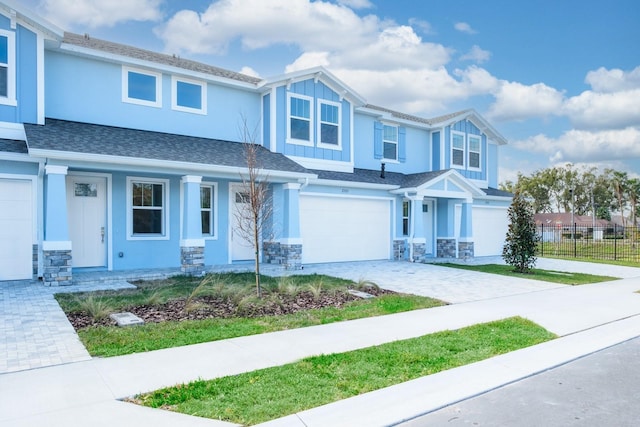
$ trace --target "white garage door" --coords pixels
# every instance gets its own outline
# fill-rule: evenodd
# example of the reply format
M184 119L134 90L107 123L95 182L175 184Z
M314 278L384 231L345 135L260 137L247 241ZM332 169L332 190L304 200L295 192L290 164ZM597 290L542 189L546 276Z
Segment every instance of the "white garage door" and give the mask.
M351 261L389 259L391 247L390 218L390 202L386 200L300 195L300 218L301 236L303 240L303 263L309 263Z
M473 208L473 216L474 256L490 256L501 255L508 226L507 208L474 207Z
M0 179L0 280L15 280L30 279L32 275L32 237L33 223L32 182L24 180Z

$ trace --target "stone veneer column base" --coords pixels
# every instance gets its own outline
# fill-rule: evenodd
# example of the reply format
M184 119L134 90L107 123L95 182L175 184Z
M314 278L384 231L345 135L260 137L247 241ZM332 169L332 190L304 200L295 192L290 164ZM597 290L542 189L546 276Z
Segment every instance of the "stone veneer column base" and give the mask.
M72 257L71 250L43 250L43 284L46 286L66 286L72 284L72 267L71 263Z
M263 255L265 263L281 265L287 270L298 270L302 269L302 264L301 260L302 248L302 244L286 244L272 241L263 243Z
M204 266L204 246L181 246L181 272L187 275L198 276L203 275L205 271Z
M405 260L406 248L406 241L404 240L394 240L393 243L393 259L396 261Z
M33 278L37 280L38 274L38 260L39 248L38 244L34 244L32 247L32 270Z
M458 242L458 257L463 259L472 258L474 257L474 242Z
M412 254L413 258L413 262L420 263L424 263L426 260L426 243L412 243L413 247L412 248L413 253Z
M456 239L445 239L437 238L437 251L436 253L438 258L456 258Z

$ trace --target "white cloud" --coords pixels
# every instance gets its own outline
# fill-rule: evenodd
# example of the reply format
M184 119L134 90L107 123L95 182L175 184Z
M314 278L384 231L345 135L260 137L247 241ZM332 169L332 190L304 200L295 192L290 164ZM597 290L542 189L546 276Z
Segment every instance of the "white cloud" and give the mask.
M243 66L239 72L246 75L258 78L260 78L260 76L258 72L252 68L248 66Z
M458 31L469 34L476 34L477 32L468 23L464 22L458 22L454 24L454 28Z
M600 163L604 161L623 160L640 157L640 129L632 127L623 129L600 131L569 130L557 138L551 138L541 134L532 137L522 141L517 141L513 143L514 148L528 152L541 153L548 155L551 162L596 162Z
M368 0L338 0L338 3L353 9L361 9L372 8L373 4Z
M467 60L474 61L478 63L485 62L489 60L491 56L491 52L482 49L478 46L474 45L470 51L460 57L461 60Z
M564 111L571 121L573 125L580 129L606 129L623 128L629 126L640 126L640 89L635 89L611 93L598 93L590 91L586 91L577 96L571 98L567 100L564 107Z
M488 116L496 120L523 120L534 117L543 117L558 113L561 110L563 101L563 93L551 87L541 83L530 85L526 85L516 82L510 82L502 81L495 93L495 103L490 106Z
M609 93L640 88L640 65L633 70L628 72L618 69L613 69L609 70L603 67L602 67L597 70L588 72L585 80L592 88L595 92Z
M410 18L408 22L410 26L418 30L424 34L434 34L435 32L431 24L427 21L421 19L415 18Z
M107 1L101 0L43 0L40 6L46 18L63 28L67 28L73 26L94 28L101 27L110 27L124 21L159 21L162 17L160 6L163 0L111 0Z

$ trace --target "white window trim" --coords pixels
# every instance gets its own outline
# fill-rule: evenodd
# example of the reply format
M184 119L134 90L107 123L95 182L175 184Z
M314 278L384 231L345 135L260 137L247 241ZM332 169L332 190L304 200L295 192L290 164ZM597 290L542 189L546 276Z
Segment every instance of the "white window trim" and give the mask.
M127 216L127 240L169 240L170 238L169 226L170 222L170 211L169 207L170 201L170 181L167 179L163 179L143 177L137 177L127 176L126 180ZM164 184L163 199L163 207L162 205L163 215L162 234L134 235L133 232L133 211L132 186L134 182L157 184Z
M467 157L466 142L466 134L463 132L451 130L450 141L450 168L462 169L466 169L467 162L466 155ZM463 164L461 165L457 165L453 163L453 156L454 146L453 142L454 138L454 135L458 135L462 137L463 145L462 149L463 155L462 154ZM460 150L457 147L456 150Z
M318 125L316 131L317 144L318 148L330 149L335 150L342 150L342 120L341 103L320 99L318 99L317 103L318 121ZM337 145L325 143L322 142L321 137L321 127L324 122L322 121L321 116L321 108L322 104L334 106L338 108L338 122L337 124L329 122L325 122L328 124L333 125L338 127L338 141Z
M15 37L15 33L10 31L0 30L0 36L8 37L7 38L7 97L0 96L0 105L17 106L16 91L16 70Z
M207 84L204 82L181 77L173 76L172 74L172 80L171 84L172 92L171 96L172 104L172 110L190 113L205 115L207 114L207 90L206 92ZM200 109L182 106L177 104L178 100L177 87L178 82L182 82L194 85L200 86L201 90L201 107Z
M203 234L203 238L206 240L217 240L218 238L218 183L216 182L207 182L203 181L201 184L201 187L208 187L212 188L212 206L211 210L213 217L212 229L212 234Z
M398 157L399 153L399 126L395 124L385 123L383 121L382 138L382 159L387 163L399 163ZM395 143L396 147L395 154L396 152L396 158L389 158L385 157L385 149L384 151L385 142L391 143ZM396 128L396 141L385 140L384 135L384 126Z
M470 156L471 152L478 153L478 167L473 167L468 161L468 169L474 171L482 171L482 140L481 136L477 135L468 135L467 140L468 145L467 156ZM480 148L476 151L471 149L471 139L477 139L479 142L478 147Z
M162 74L160 73L142 69L123 66L122 69L122 102L145 106L160 108L162 107ZM128 97L128 73L132 72L149 76L154 77L156 84L156 101L149 101Z
M301 145L305 146L314 147L314 105L313 98L308 96L294 93L287 93L287 120L286 124L287 130L287 134L286 142L290 144ZM309 101L310 110L309 125L310 133L309 135L310 139L309 141L291 138L291 98L296 98L303 99Z

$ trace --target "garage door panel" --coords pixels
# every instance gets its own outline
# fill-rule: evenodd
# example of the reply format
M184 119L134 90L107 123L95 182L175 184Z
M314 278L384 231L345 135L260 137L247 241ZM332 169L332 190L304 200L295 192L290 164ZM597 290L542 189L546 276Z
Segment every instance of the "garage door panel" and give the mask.
M0 280L18 280L32 278L32 236L33 224L32 185L31 181L23 180L0 179Z
M388 259L390 252L390 211L389 202L384 200L363 199L316 196L300 196L301 234L303 241L303 263L367 260L376 259Z
M493 208L473 207L473 222L474 256L490 256L501 255L508 226L508 221L507 208Z

